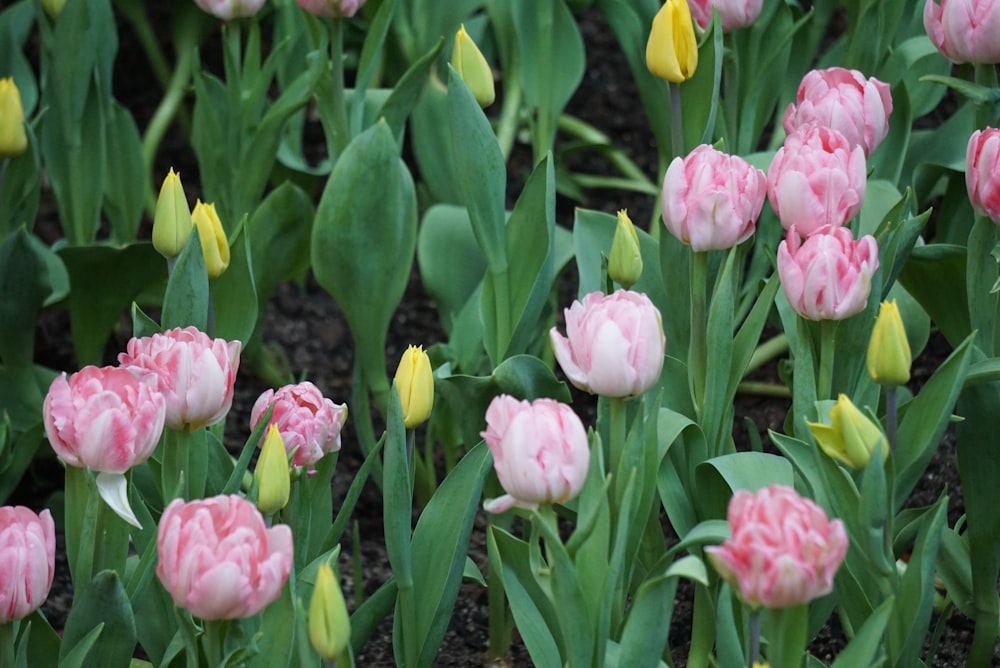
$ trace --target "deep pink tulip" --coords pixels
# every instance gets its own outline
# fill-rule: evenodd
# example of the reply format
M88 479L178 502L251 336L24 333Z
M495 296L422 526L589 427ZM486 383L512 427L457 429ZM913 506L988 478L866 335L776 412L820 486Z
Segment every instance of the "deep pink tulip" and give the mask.
M966 62L987 64L1000 63L1000 0L926 0L923 17L925 30L932 43L948 59L957 63Z
M220 19L228 21L232 19L252 16L257 14L260 10L265 2L265 0L195 0L196 4L204 11Z
M849 547L846 532L840 519L830 520L819 506L810 500L800 496L790 487L775 485L753 492L738 490L729 501L727 516L732 536L721 545L705 548L710 560L723 579L731 585L748 605L779 609L807 603L832 591L834 577Z
M268 529L261 514L251 502L239 496L221 496L187 502L180 499L173 500L164 511L159 524L157 542L158 556L157 575L177 606L188 609L193 615L205 620L238 619L257 614L278 597L290 573L293 561L293 542L290 528L282 524Z
M991 127L973 132L967 148L965 177L969 196L972 204L977 213L988 216L995 223L1000 223L1000 130Z
M23 618L41 606L47 597L53 580L56 542L54 523L49 510L44 510L37 515L28 508L20 506L0 506L0 624L6 624Z
M802 242L794 226L788 233L787 238L778 245L777 266L782 286L790 304L799 315L812 320L842 320L863 310L869 297L872 277L879 265L877 242L870 234L855 242L848 228L822 228Z
M495 469L500 482L507 494L486 502L485 509L493 513L501 513L513 507L534 508L543 503L564 502L579 494L587 474L590 456L587 435L581 420L569 406L550 399L538 399L532 402L518 400L508 395L499 395L492 400L486 413L487 429L481 433L493 456Z
M565 312L567 337L561 336L555 327L550 330L550 337L557 361L568 378L576 387L589 393L612 397L636 396L646 391L658 381L664 360L665 340L660 313L645 294L620 289L608 296L596 291L585 296L582 302L576 300Z
M798 128L809 125L818 125L831 128L841 133L852 147L861 145L867 157L883 140L889 131L889 119L893 106L889 84L873 78L866 79L861 72L840 67L832 67L826 69L812 70L803 77L797 92L796 101L788 106L782 118L783 127L789 135Z
M727 249L740 243L752 236L767 192L767 180L765 174L738 156L729 155L708 145L700 145L684 158L677 157L670 164L665 174L662 191L662 218L667 228L673 235L696 251Z
M777 152L768 170L768 198L786 231L794 226L806 237L825 225L840 227L857 215L861 208L866 187L866 162L863 147L852 146L842 134L829 128L811 125L798 129L786 137L784 144Z
M228 342L223 339L213 339L194 327L174 329L148 337L131 339L127 346L127 352L119 354L119 362L123 367L144 369L154 372L159 380L159 389L166 399L166 426L175 429L187 429L191 431L217 423L224 418L231 406L241 347L240 341Z
M724 32L728 32L751 25L761 13L763 0L687 0L693 18L700 28L706 29L711 21L713 7L719 10L721 27Z
M278 425L287 453L295 453L292 462L292 466L312 468L325 454L339 450L341 446L341 431L348 413L346 405L338 405L327 399L313 383L306 381L301 383L284 386L276 391L267 389L256 401L251 412L251 429L255 429L270 405L275 405L269 423Z
M88 366L68 377L64 372L52 381L43 404L43 422L48 440L59 457L69 465L110 473L122 473L147 460L155 449L163 430L166 410L164 397L158 390L155 376L141 370L135 371L117 367Z
M365 4L366 0L296 0L297 4L308 12L320 16L324 16L337 18L346 17L353 17L361 7Z

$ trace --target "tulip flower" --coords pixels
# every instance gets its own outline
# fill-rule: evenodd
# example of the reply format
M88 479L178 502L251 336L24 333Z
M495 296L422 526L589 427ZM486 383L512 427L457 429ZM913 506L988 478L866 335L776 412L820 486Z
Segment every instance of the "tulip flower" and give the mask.
M484 108L489 106L495 101L495 87L492 69L480 50L462 25L456 34L451 59L451 65L469 88L479 105Z
M698 51L691 13L686 0L667 0L654 17L646 48L646 61L649 71L656 76L673 83L680 83L693 77L698 61Z
M109 473L122 473L147 460L156 448L164 427L166 403L154 375L143 370L88 366L69 376L64 372L52 381L43 403L43 421L47 437L54 451L68 465Z
M233 19L253 16L257 14L265 3L265 0L195 0L199 7L204 11L222 20L228 21Z
M317 654L327 662L335 661L346 648L351 634L349 613L341 589L329 564L323 563L319 567L313 592L308 611L308 628L310 641Z
M730 32L737 29L750 26L759 16L762 10L763 0L689 0L690 11L694 20L702 30L706 30L711 22L713 8L719 11L721 28L725 32Z
M845 394L840 394L829 414L829 423L820 423L806 422L820 448L830 457L854 469L865 468L876 448L880 448L883 460L888 457L889 450L887 441L880 427L857 408Z
M870 155L888 134L889 118L893 108L890 88L888 84L872 77L866 80L861 72L840 67L809 71L801 81L797 92L796 101L787 107L782 118L782 123L786 133L791 134L798 128L810 125L817 125L830 128L842 134L852 149L856 146L861 146L866 156Z
M610 279L627 289L640 279L643 269L643 262L640 249L639 239L632 222L625 210L620 210L617 215L617 223L608 259L608 275Z
M231 406L242 343L238 341L228 342L223 339L213 339L193 327L174 329L147 337L130 339L125 352L119 354L119 365L132 369L142 369L153 372L159 380L158 387L166 400L166 427L193 431L216 423L223 419Z
M892 386L904 385L909 381L912 356L904 325L896 302L896 300L882 302L873 330L867 352L866 362L869 375L877 384Z
M217 278L227 269L230 259L230 252L227 238L215 208L214 204L206 204L198 200L191 215L193 223L198 229L202 249L209 278Z
M311 382L306 381L284 386L276 391L268 390L260 395L251 410L251 429L256 429L268 408L273 405L270 422L278 428L288 455L292 456L292 466L311 468L327 453L339 451L341 447L341 432L348 414L347 406L337 404L322 395L321 391Z
M293 561L292 529L282 524L267 529L263 518L254 505L242 497L223 495L189 502L176 498L165 509L159 523L157 539L158 564L156 574L176 605L187 609L195 616L205 620L233 619L250 617L260 612L279 596L289 575Z
M987 216L995 223L1000 224L1000 130L990 127L981 130L976 130L971 136L967 147L965 176L968 193L973 207L977 213Z
M767 173L769 202L786 230L794 226L804 235L810 235L823 226L842 227L860 212L866 188L866 162L863 147L851 145L845 137L835 130L821 126L810 125L798 129L788 136L783 145L776 153Z
M802 497L789 487L774 485L757 491L737 490L730 500L726 513L732 536L721 545L704 548L712 565L749 606L779 609L807 603L832 591L834 577L847 551L848 543L845 528L840 520L830 520L819 506L810 500Z
M336 18L346 18L353 17L360 8L365 4L366 0L296 0L297 4L306 11L319 16L324 16Z
M871 290L871 279L879 265L877 243L870 234L855 242L848 228L832 228L827 225L802 242L795 227L789 231L786 239L779 244L777 256L777 269L784 292L793 309L801 316L813 320L842 320L864 309Z
M154 247L160 254L169 259L178 256L189 238L194 224L181 181L180 175L171 168L161 186L155 210L152 233L152 240Z
M412 429L429 419L433 405L434 393L434 384L430 359L422 347L410 345L402 356L394 378L394 385L398 391L406 429Z
M0 506L0 625L22 619L40 607L48 596L54 577L56 540L54 522L48 509L38 514L23 506Z
M767 180L764 173L738 156L729 155L708 145L700 145L684 158L675 157L665 173L662 191L662 219L669 232L696 251L727 249L744 241L754 234L756 225L767 191Z
M664 360L665 340L660 313L645 294L620 289L609 296L596 291L585 296L582 302L576 300L565 312L567 336L560 335L555 327L550 330L550 337L557 361L568 378L576 387L589 393L612 397L636 396L648 390L658 381Z
M265 515L272 515L285 507L289 499L290 489L290 480L289 467L285 445L277 425L273 423L268 427L254 473L258 486L257 508Z
M587 473L590 455L586 431L580 419L568 405L546 398L531 402L518 400L508 395L499 395L492 400L486 412L487 429L481 434L493 456L495 470L500 482L507 494L487 501L483 507L490 513L501 513L513 507L532 509L543 503L565 502L579 494Z
M28 143L27 135L24 123L24 112L19 89L12 78L0 78L0 158L13 157L21 154L27 149Z
M67 0L41 0L42 7L48 17L53 21L57 19L61 12Z
M956 63L968 62L972 63L991 64L1000 62L1000 3L996 0L926 0L923 16L925 30L932 43L947 58Z

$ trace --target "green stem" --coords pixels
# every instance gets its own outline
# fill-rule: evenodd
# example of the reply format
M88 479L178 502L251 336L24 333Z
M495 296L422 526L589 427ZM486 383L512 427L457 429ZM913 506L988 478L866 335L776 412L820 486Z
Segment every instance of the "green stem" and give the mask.
M817 373L816 400L821 401L830 399L832 395L832 378L834 365L836 332L839 321L835 320L820 320L821 335L819 367Z
M749 616L749 639L748 668L754 668L754 664L758 662L760 657L760 609L757 608L750 611Z
M609 431L610 449L610 472L614 481L617 477L622 453L624 451L627 431L627 409L625 399L621 397L609 397L609 405L610 427Z
M344 73L343 28L344 20L335 17L330 24L330 43L332 102L332 116L331 120L333 131L332 136L333 144L330 148L331 157L334 161L344 150L349 142L349 130L345 96Z
M671 110L671 134L672 152L674 156L680 156L684 154L684 145L682 115L682 106L679 88L679 84L668 82Z
M66 543L71 575L78 594L91 581L94 570L94 553L97 530L100 499L95 488L92 474L86 468L67 466L65 474L65 495Z
M0 668L16 668L15 640L16 640L19 622L13 621L6 623L0 624Z
M771 338L757 346L752 355L744 375L751 373L779 356L788 352L789 348L789 343L786 335L782 333Z
M762 382L744 381L738 384L737 389L737 393L748 395L783 398L790 398L793 396L791 391L786 385Z
M501 269L493 272L493 280L496 317L496 341L497 345L496 358L492 362L496 365L506 358L512 334L511 327L509 287L509 269L505 266Z
M114 4L116 8L129 23L141 48L146 56L154 75L161 86L165 88L167 87L171 69L163 52L159 46L159 42L150 24L148 15L145 9L145 3L140 0L116 0Z
M512 620L505 590L500 584L503 580L501 575L494 567L494 559L489 559L487 577L490 584L487 591L488 595L488 625L489 631L487 659L499 659L507 656L510 650L513 630Z
M688 668L708 668L715 636L714 601L706 586L696 585L695 592L690 649L687 664Z
M208 663L210 667L222 666L226 655L226 642L229 631L231 620L224 619L222 620L208 620L204 622L203 645Z
M991 64L978 64L974 66L974 75L976 83L988 88L996 88L998 84L998 80L995 65ZM980 129L990 126L995 126L997 121L996 108L994 104L988 103L976 105L976 127Z
M163 499L165 504L176 498L188 498L188 452L190 448L190 440L185 432L169 428L164 430L164 439L161 473Z
M497 140L505 163L510 156L520 124L520 110L523 93L518 76L514 76L509 80L505 80L503 101L496 131Z
M897 409L897 386L885 386L886 400L886 432L888 443L890 457L894 458L896 449L898 412Z
M655 188L655 184L649 179L648 175L617 146L611 138L592 125L574 116L564 114L559 118L558 129L578 138L587 144L600 146L608 149L607 158L615 168L631 181Z
M691 392L696 414L700 422L704 409L704 396L707 368L707 276L708 252L691 252L690 272L691 280L690 286L691 294L690 329L691 335L688 360Z

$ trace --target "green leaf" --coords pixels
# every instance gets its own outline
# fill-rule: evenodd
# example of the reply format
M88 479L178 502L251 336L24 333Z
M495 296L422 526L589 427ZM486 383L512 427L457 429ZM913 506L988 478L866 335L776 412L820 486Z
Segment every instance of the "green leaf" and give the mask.
M127 109L114 101L109 108L106 133L107 155L115 158L109 160L104 187L104 212L110 222L114 239L123 244L134 241L143 212L146 190L145 169L139 132L133 117Z
M924 308L952 346L958 346L973 330L969 318L969 307L966 295L966 249L960 246L945 244L930 244L915 247L899 275L899 280L907 290Z
M835 662L829 668L854 668L858 666L869 666L873 665L875 658L881 647L884 632L894 605L895 600L890 597L883 602L865 622L843 650L839 653Z
M117 573L109 570L98 572L92 581L76 592L73 605L65 626L60 652L60 665L80 643L85 642L96 626L106 626L115 632L103 635L101 643L94 645L87 655L88 665L109 666L120 666L127 665L133 654L136 644L136 627L132 609Z
M251 264L260 312L277 285L283 281L302 274L308 269L310 261L310 240L315 209L309 195L295 184L286 181L273 190L254 210L245 225L250 242Z
M230 241L230 264L224 273L211 283L212 307L214 311L216 328L213 334L229 341L242 341L244 348L254 332L258 322L258 308L259 298L257 294L252 263L252 241L244 216Z
M441 38L436 44L410 66L393 88L392 92L380 109L379 116L384 118L397 140L400 140L407 120L428 80L428 73L442 51L445 39Z
M793 486L792 466L786 459L772 454L753 452L739 452L712 458L697 466L695 478L703 517L725 517L728 501L734 491L741 489L755 491L769 485L777 484Z
M475 238L467 210L463 207L445 204L431 206L425 213L420 224L417 243L417 259L424 288L436 303L445 332L452 332L452 320L467 302L483 279L486 269L486 264ZM462 262L454 262L453 258L462 258Z
M163 300L161 323L164 330L180 327L194 326L205 333L207 329L209 298L209 281L197 226L193 227L192 232L178 258L168 281Z

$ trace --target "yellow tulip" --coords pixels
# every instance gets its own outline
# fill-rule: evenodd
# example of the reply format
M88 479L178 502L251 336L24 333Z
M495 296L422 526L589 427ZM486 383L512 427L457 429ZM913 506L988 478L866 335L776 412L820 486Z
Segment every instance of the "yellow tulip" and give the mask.
M398 392L403 413L405 428L411 429L425 422L430 415L433 406L434 392L434 384L430 359L422 347L410 345L403 354L394 378L394 384Z
M643 265L638 236L626 210L619 210L616 229L612 242L608 262L608 276L627 290L638 281L643 271Z
M820 448L829 456L855 469L860 469L867 465L875 448L881 445L883 461L888 455L888 443L879 426L873 422L856 407L845 394L840 394L829 415L830 424L806 422Z
M466 84L481 107L485 108L491 105L495 99L495 88L492 70L489 64L476 44L468 34L462 24L456 34L451 59L451 65Z
M24 111L19 90L12 78L1 78L0 83L0 158L13 157L21 154L27 149L28 143L27 135L24 123Z
M346 649L350 636L350 619L342 592L329 564L323 562L318 570L314 589L308 612L308 627L310 642L321 658L328 662L333 661Z
M198 200L192 214L193 223L198 229L201 245L209 278L217 278L227 269L230 259L230 253L227 239L220 220L213 204L206 204Z
M164 180L157 200L153 223L152 240L155 249L165 257L169 259L179 255L190 235L193 225L192 216L180 178L180 175L171 168Z
M268 428L255 469L255 476L258 486L257 508L265 515L271 515L279 511L288 503L290 491L290 477L288 460L283 438L276 424L271 424Z
M651 73L672 83L680 83L694 76L698 61L697 43L692 17L686 0L667 0L654 17L646 49L646 58L647 66Z
M882 302L872 333L867 353L867 367L870 377L879 385L896 386L903 385L909 381L912 356L902 319L895 300Z

